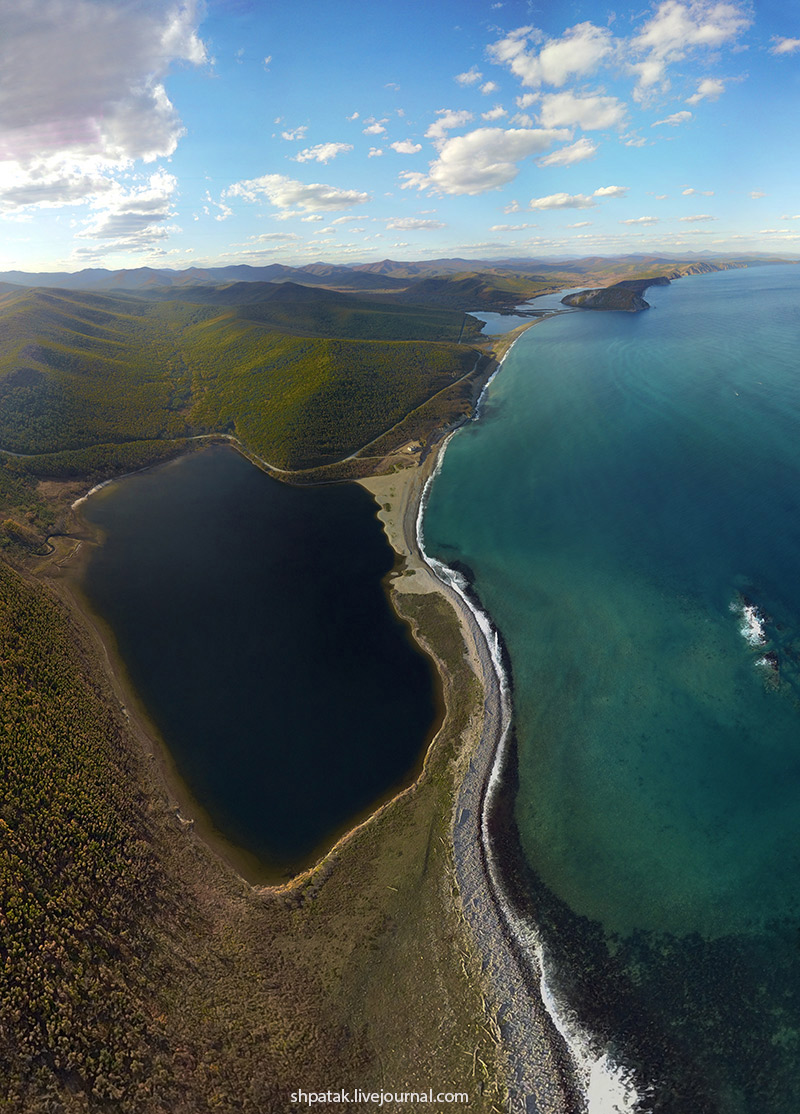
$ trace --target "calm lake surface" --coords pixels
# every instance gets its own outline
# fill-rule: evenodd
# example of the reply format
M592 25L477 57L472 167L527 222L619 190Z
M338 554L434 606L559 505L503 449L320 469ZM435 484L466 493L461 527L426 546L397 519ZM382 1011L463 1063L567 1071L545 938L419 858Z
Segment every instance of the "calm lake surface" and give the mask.
M691 277L646 293L654 308L641 314L577 312L539 324L517 342L490 388L482 418L455 435L432 489L424 520L426 549L439 560L461 562L474 572L476 592L504 635L513 672L518 768L514 821L524 869L516 884L544 939L553 989L619 1064L632 1070L642 1109L668 1114L797 1114L800 1104L800 267L773 266Z
M168 746L180 774L222 835L268 864L288 869L328 842L356 816L412 774L439 718L436 682L431 663L421 655L389 605L380 581L392 568L394 556L377 521L374 500L355 484L303 490L274 481L229 447L216 446L132 476L101 490L84 504L84 515L107 536L93 554L82 585L93 607L112 629L135 688Z

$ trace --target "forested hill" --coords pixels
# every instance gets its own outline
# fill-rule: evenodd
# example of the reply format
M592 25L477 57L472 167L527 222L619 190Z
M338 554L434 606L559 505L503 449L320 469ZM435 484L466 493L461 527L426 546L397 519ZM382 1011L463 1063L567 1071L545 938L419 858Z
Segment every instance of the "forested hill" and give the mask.
M463 413L471 392L459 393L458 383L482 361L473 344L481 327L462 313L423 306L392 304L288 284L236 284L188 295L200 301L43 289L8 288L0 296L0 448L20 454L60 454L84 450L72 463L79 472L98 457L84 451L99 446L168 441L217 432L235 434L251 451L279 468L294 469L318 466L352 454L433 397L454 387L442 413ZM48 464L58 475L63 459Z

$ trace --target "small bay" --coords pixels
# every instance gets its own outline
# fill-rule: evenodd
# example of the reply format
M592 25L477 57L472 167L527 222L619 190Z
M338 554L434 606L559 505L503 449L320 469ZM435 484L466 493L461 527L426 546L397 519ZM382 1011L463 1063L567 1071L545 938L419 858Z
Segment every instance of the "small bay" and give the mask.
M167 746L179 774L220 833L274 872L286 874L307 861L373 804L412 776L439 718L437 681L430 661L423 657L390 607L381 582L395 559L377 520L373 499L355 484L301 489L275 481L229 447L215 446L131 476L92 495L83 506L84 515L105 536L89 562L81 585L92 607L110 627L133 686Z

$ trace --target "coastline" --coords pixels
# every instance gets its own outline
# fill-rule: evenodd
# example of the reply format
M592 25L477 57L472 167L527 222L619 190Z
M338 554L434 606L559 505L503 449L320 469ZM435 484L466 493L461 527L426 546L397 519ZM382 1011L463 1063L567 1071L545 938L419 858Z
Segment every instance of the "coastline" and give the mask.
M449 823L453 870L462 915L481 962L489 1001L495 1014L507 1058L508 1110L522 1114L572 1114L581 1107L574 1066L568 1045L554 1023L542 997L541 975L518 944L487 847L488 815L509 754L510 706L497 638L489 620L470 599L457 575L425 557L421 526L428 486L439 468L453 430L420 463L386 475L356 481L373 495L389 542L402 559L403 567L391 577L392 594L435 592L447 600L457 617L470 667L481 687L482 705L472 736L461 749L453 776L453 808ZM497 362L476 404L474 420L478 417L484 392L501 367L503 359L520 335L547 317L540 317L497 339L493 347Z
M502 735L500 684L485 635L467 601L439 579L419 549L418 523L427 485L439 464L448 441L447 436L420 462L388 475L357 481L374 496L389 542L402 559L402 566L389 576L391 595L444 598L458 621L472 672L482 688L482 707L470 708L469 725L455 743L446 738L447 721L427 748L421 770L413 782L374 806L366 818L357 818L329 851L310 867L283 884L247 885L256 901L331 904L356 864L355 878L365 870L361 863L367 847L393 840L399 823L423 827L435 793L447 804L440 818L444 841L430 875L450 915L457 917L469 946L460 963L482 1006L483 1023L495 1042L498 1057L507 1059L506 1084L511 1096L510 1110L540 1114L571 1114L575 1107L568 1054L544 1007L525 960L509 932L485 860L480 830L484 799ZM127 729L137 738L139 752L151 761L150 770L173 802L176 776L157 745L145 712L131 700L131 687L120 668L114 644L77 597L66 568L85 539L73 538L68 554L54 554L58 573L44 578L92 633ZM206 847L240 878L251 873L243 859L213 830L185 820L177 807L167 806L172 829L204 856ZM449 683L447 657L436 652L437 630L409 619L400 605L396 610L412 627L416 639L435 660L447 690ZM502 358L522 332L547 318L537 318L493 343L497 372ZM447 961L457 968L458 953L451 943ZM476 1064L484 1061L473 1057L472 1074L478 1079ZM452 721L454 707L448 703L447 720ZM422 922L415 932L428 931ZM412 891L405 887L406 902Z

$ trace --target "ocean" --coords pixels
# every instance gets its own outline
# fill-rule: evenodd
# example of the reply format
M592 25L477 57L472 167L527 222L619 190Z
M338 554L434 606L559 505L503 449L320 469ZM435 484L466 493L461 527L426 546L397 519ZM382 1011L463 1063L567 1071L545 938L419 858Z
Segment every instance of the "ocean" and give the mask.
M503 636L513 694L514 769L501 790L508 819L495 847L525 939L544 955L547 992L566 1032L580 1034L615 1085L591 1095L590 1114L627 1110L682 1114L795 1114L800 1107L800 366L800 267L776 265L688 277L646 293L652 309L639 314L575 311L534 326L515 343L485 396L480 418L453 436L429 494L423 523L426 552L435 559L469 571L473 590Z

